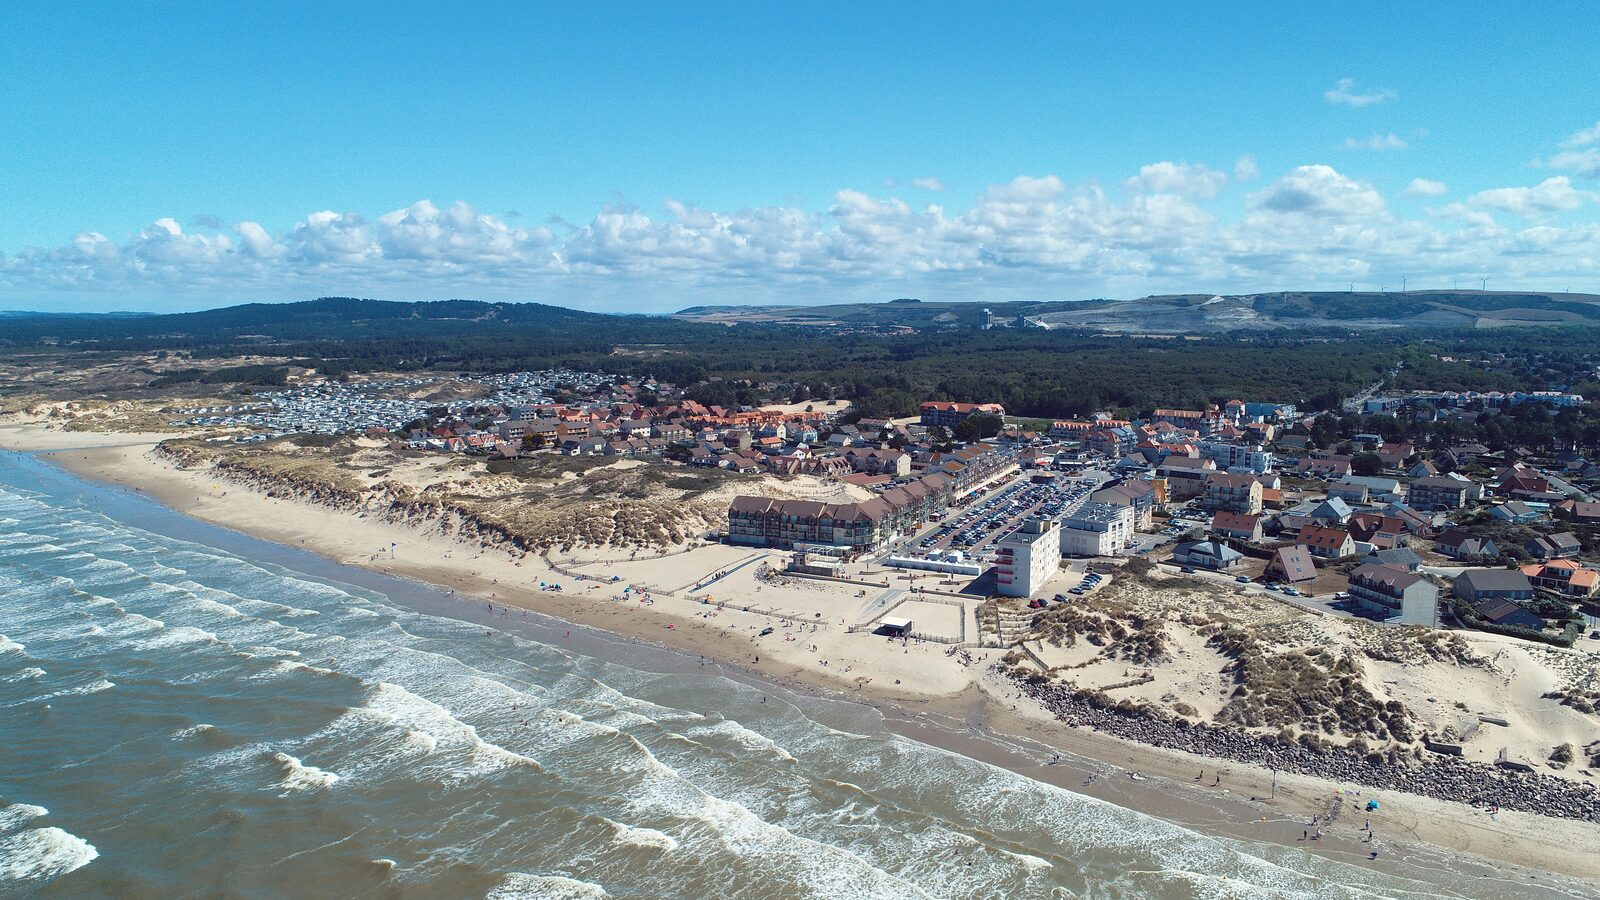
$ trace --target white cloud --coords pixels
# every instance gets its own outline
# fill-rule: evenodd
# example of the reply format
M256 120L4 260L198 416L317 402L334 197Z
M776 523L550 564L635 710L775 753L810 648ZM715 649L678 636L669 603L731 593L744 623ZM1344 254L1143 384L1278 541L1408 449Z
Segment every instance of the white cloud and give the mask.
M1337 218L1347 218L1381 216L1385 213L1385 204L1380 194L1371 185L1351 179L1326 165L1299 166L1251 199L1251 209L1278 214L1288 214Z
M1373 134L1366 139L1348 138L1341 144L1341 149L1348 150L1399 150L1409 147L1406 141L1395 133L1391 132L1385 135Z
M1128 179L1123 183L1131 190L1147 193L1168 193L1182 196L1207 198L1216 196L1227 180L1227 175L1201 164L1178 163L1163 161L1142 166L1137 176Z
M1334 87L1324 92L1325 100L1330 103L1347 105L1358 108L1380 103L1397 97L1397 93L1390 89L1381 89L1365 91L1360 91L1354 78L1341 78Z
M1260 171L1257 162L1253 156L1246 155L1239 158L1234 164L1234 180L1241 183L1252 181L1259 177Z
M446 296L540 300L569 305L655 311L704 302L812 302L897 296L903 290L944 297L1126 296L1196 289L1227 291L1341 284L1403 270L1420 282L1482 272L1506 284L1546 287L1600 280L1600 223L1561 223L1550 211L1569 211L1586 196L1560 176L1533 188L1497 188L1409 219L1394 214L1375 187L1323 164L1296 167L1248 196L1242 216L1200 195L1222 174L1170 162L1140 174L1142 189L1114 198L1093 182L1070 184L1053 175L1023 176L987 188L960 210L851 189L838 190L824 210L779 206L718 210L667 200L656 210L617 202L603 207L588 221L553 232L545 226L520 227L464 204L423 201L377 216L321 210L277 231L252 221L193 235L165 216L119 241L89 230L63 246L0 255L0 301L35 306L45 298L111 297L124 308L128 298L168 298L193 304L340 294L422 299ZM1535 217L1520 230L1497 223L1496 214L1527 212Z
M1569 149L1578 148L1600 143L1600 122L1596 122L1595 125L1577 132L1562 142L1561 147Z
M1550 168L1570 170L1584 178L1600 178L1600 147L1586 147L1579 149L1562 150L1551 157L1544 163Z
M1509 212L1524 216L1531 216L1576 209L1593 196L1572 188L1570 179L1565 176L1554 176L1533 187L1510 187L1485 190L1473 195L1468 201L1475 206Z
M1418 177L1413 179L1405 189L1405 193L1415 196L1441 196L1447 192L1446 186L1441 182Z
M913 186L921 190L937 192L945 190L945 187L938 177L929 177L917 178L913 180Z

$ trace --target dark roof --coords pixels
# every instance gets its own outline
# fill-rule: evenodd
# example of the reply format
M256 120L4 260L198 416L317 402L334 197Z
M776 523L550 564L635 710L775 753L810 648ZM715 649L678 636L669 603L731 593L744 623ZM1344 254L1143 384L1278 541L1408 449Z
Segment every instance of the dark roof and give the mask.
M1453 584L1458 586L1464 583L1471 591L1532 591L1532 584L1524 573L1517 569L1494 569L1484 568L1464 570L1453 579Z
M1314 560L1308 549L1302 545L1280 548L1274 555L1269 564L1269 570L1277 572L1292 581L1310 580L1316 577L1316 572Z

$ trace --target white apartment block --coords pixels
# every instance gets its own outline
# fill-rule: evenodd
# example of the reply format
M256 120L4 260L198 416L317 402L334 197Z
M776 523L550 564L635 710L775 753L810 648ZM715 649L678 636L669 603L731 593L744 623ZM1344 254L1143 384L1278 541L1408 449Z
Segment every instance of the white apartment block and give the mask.
M1274 461L1273 454L1262 449L1260 445L1240 445L1213 441L1200 443L1198 448L1202 456L1215 462L1219 471L1239 473L1263 474L1271 468Z
M1084 504L1077 512L1061 519L1060 544L1060 555L1068 557L1106 557L1119 555L1125 543L1134 533L1134 511L1132 507L1108 503L1089 502Z
M1061 558L1059 523L1046 519L1028 519L997 543L997 592L1003 596L1028 597L1039 591L1058 570Z

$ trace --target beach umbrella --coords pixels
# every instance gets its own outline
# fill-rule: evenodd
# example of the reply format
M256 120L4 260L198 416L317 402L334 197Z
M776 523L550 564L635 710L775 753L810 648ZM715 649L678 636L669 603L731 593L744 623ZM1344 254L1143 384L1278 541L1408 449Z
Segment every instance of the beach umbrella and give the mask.
M1366 811L1378 811L1380 807L1379 801L1374 799L1367 802L1366 807Z

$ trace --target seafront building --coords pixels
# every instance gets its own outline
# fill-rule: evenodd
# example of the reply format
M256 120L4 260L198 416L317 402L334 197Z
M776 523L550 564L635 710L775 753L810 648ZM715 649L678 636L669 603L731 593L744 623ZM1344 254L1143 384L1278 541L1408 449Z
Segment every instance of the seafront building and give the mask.
M1029 597L1041 590L1046 582L1058 571L1061 559L1061 525L1048 519L1035 518L1026 520L996 544L996 592L1004 596Z

